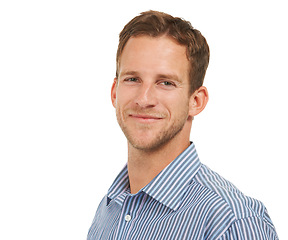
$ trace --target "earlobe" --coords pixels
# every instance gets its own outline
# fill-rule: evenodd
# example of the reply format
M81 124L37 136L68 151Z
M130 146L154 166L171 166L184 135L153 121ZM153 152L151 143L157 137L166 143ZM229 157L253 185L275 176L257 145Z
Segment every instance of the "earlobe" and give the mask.
M202 111L203 111L206 106L209 99L207 88L203 86L200 87L200 88L195 91L192 95L190 99L189 107L190 107L189 111L189 115L193 116L193 117L197 115Z
M116 105L116 96L117 82L117 78L114 78L114 79L111 90L111 98L112 104L114 107L115 109Z

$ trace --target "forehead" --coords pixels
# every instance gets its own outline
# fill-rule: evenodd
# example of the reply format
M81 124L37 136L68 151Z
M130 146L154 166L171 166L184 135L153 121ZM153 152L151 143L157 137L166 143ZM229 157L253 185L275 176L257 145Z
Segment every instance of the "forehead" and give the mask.
M120 57L119 66L119 72L121 75L121 71L134 71L149 70L159 71L158 74L162 71L176 71L180 73L187 73L189 69L189 62L187 58L186 51L186 47L177 43L176 41L169 37L165 36L158 37L142 36L138 36L136 37L131 37L127 42Z

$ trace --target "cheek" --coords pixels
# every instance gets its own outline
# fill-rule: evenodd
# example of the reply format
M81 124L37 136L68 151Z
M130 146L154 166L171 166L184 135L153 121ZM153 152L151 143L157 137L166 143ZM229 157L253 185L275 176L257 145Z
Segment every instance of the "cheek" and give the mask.
M116 101L115 100L116 105L116 109L118 109L118 111L122 111L129 107L133 101L133 95L132 97L130 92L121 88L119 88L117 92Z
M163 104L165 104L170 111L176 113L186 112L189 107L189 100L187 96L182 92L183 93L171 94L167 94L162 98L163 100Z
M174 118L179 118L179 120L185 117L186 118L188 116L189 112L189 108L187 104L185 103L181 103L183 104L179 104L173 108L172 113L173 116L174 114Z
M116 92L116 104L118 105L125 100L125 95L123 90L121 86L118 86Z
M126 105L130 103L134 102L138 95L138 92L136 88L127 87L123 86L119 86L117 92L117 103L121 104L121 105L125 104Z

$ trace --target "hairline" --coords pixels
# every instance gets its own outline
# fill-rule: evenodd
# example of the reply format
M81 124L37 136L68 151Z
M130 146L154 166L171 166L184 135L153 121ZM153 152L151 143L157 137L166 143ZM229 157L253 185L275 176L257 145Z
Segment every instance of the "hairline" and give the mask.
M128 42L131 38L145 37L145 36L153 38L157 38L166 37L173 41L173 42L177 44L185 47L186 51L186 57L189 63L188 68L189 66L188 72L188 76L189 82L188 80L189 86L189 94L191 94L192 96L193 92L192 93L191 89L192 84L190 80L190 75L192 71L192 67L190 63L191 63L191 59L189 56L189 51L188 46L182 43L181 43L170 34L168 29L166 32L160 33L156 35L147 33L146 32L133 35L130 36L127 40L123 46L119 55L117 51L117 57L116 76L117 80L119 76L119 71L120 67L121 57L126 46ZM195 88L194 91L196 90Z

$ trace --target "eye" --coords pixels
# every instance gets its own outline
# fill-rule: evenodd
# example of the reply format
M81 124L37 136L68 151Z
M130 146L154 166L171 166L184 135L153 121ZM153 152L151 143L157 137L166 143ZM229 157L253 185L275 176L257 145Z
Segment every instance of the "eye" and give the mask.
M137 78L132 77L124 79L125 82L136 82L139 80Z
M160 84L164 86L170 87L171 85L171 87L176 85L172 82L170 81L162 81Z
M168 81L165 81L164 80L163 85L167 86L174 85L172 83Z

